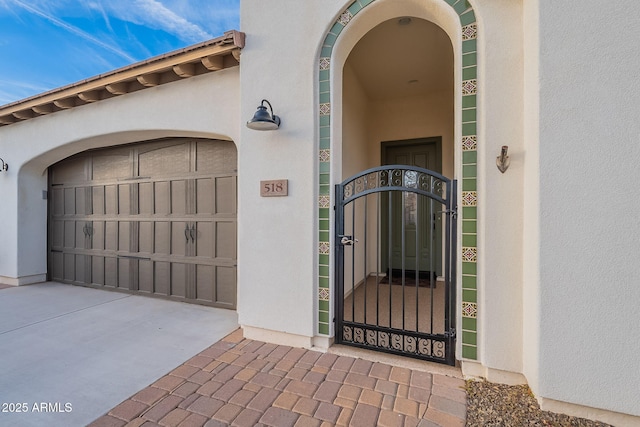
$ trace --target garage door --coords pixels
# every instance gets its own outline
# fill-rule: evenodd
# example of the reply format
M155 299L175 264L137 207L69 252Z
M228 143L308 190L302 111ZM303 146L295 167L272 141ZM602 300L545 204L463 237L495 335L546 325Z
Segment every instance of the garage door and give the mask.
M117 289L232 309L236 308L237 152L234 143L226 141L171 139L130 145L81 153L52 166L49 173L49 244L50 248L49 271L52 280L80 285Z

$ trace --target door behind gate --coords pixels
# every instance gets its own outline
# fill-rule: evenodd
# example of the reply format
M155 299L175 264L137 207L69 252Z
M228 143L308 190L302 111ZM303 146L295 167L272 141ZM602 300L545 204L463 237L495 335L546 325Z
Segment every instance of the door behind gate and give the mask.
M406 165L389 165L366 170L336 186L336 260L336 343L343 344L413 357L453 365L455 361L455 274L456 199L456 182L430 170Z

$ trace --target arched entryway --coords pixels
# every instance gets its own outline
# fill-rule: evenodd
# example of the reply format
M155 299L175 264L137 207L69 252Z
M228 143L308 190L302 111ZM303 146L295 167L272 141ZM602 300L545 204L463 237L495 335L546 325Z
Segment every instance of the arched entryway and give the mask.
M330 208L340 203L331 195L332 185L368 168L394 163L425 168L448 179L461 181L462 199L452 200L451 209L457 213L458 204L476 209L477 195L475 186L476 114L476 17L467 1L449 2L434 0L419 2L390 2L386 0L375 0L366 4L354 2L338 18L326 37L319 59L319 149L319 188L320 270L319 285L319 333L333 335L331 318L337 316L330 302L344 298L335 286L334 257L340 246L339 239L332 236L334 221ZM453 242L454 257L460 254L463 259L464 281L454 274L450 287L457 279L475 290L476 232L474 211L460 209L457 220L464 220L464 234L473 229L473 240L463 235L464 245L457 241ZM473 322L461 321L464 326L441 331L442 335L455 335L458 330L470 342L457 357L475 358L475 315L477 308L475 299L465 302L472 293L462 292L464 296L451 302L453 323L459 315L461 302L465 317L473 318ZM388 276L391 282L396 262L415 265L415 261L395 259L392 255L387 262L376 263L363 259L371 268L353 265L355 284L365 284L372 277ZM416 277L422 274L442 280L444 258L441 251L426 269L414 268ZM369 222L364 227L369 235L377 228L376 233L385 234L395 226L374 226ZM367 253L379 254L392 244L394 237L389 237ZM435 219L427 221L427 227L441 231L444 208ZM444 248L444 241L433 232L434 247ZM425 258L417 263L428 264Z

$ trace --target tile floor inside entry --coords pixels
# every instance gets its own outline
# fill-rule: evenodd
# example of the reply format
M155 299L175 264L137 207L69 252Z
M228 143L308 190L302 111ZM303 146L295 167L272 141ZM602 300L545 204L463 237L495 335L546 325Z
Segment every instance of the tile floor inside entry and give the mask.
M463 379L352 357L283 346L245 339L239 329L232 333L126 400L92 423L90 427L111 426L274 426L282 427L291 426L464 426L466 413L466 396Z

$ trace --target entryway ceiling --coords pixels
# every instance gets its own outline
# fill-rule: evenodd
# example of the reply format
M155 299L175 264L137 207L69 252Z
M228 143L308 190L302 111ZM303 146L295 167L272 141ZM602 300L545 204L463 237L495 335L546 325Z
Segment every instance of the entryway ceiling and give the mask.
M446 33L436 25L423 19L413 18L407 23L407 18L396 18L384 22L371 30L358 42L350 54L348 62L358 77L369 99L376 100L414 96L425 96L452 87L453 77L453 52L451 42Z

